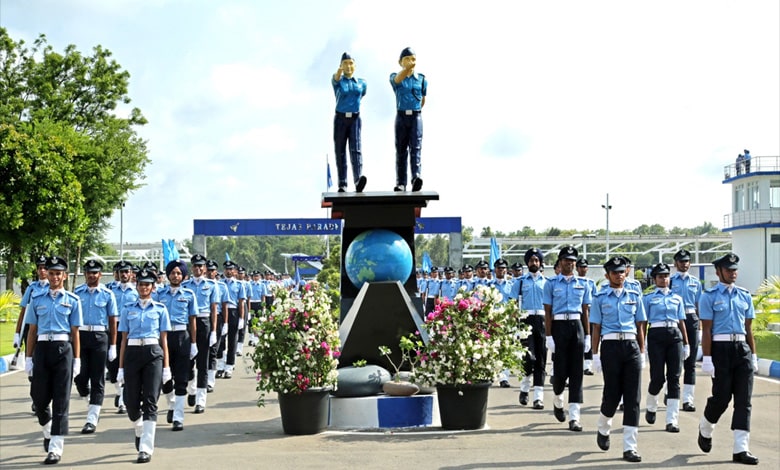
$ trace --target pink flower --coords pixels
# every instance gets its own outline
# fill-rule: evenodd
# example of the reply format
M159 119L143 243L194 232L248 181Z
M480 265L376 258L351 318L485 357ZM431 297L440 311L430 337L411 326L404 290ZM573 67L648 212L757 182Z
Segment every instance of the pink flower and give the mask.
M467 300L463 299L458 303L457 309L461 311L468 309L469 305L469 303Z

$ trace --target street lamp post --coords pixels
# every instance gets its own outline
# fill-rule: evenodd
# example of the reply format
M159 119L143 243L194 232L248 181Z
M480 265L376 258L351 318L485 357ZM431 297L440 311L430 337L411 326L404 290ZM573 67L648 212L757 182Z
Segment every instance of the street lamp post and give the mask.
M606 210L606 258L609 259L609 212L612 207L609 203L609 195L607 192L606 199L606 204L600 206Z
M123 201L120 206L120 260L124 259L123 258L123 209L125 205Z

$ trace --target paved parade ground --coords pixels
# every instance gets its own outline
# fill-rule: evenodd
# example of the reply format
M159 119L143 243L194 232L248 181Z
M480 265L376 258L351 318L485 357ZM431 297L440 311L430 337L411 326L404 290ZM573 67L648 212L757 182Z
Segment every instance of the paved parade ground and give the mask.
M538 468L667 468L682 467L695 468L732 466L732 433L729 428L731 409L727 410L715 431L713 451L709 454L702 453L696 445L697 426L709 392L708 379L700 374L696 391L697 413L680 412L680 434L664 432L664 407L659 408L657 423L652 426L645 423L643 405L638 444L643 463L630 464L622 460L621 413L616 414L610 450L605 453L597 448L595 423L598 415L602 381L599 375L585 377L585 401L582 411L583 433L569 432L566 423L558 423L553 416L551 386L545 386L545 410L537 411L518 405L518 381L512 377L512 388L504 389L494 386L490 391L486 430L444 433L438 429L400 432L328 432L311 436L288 436L283 434L276 399L269 399L265 408L257 408L254 376L243 364L240 357L232 380L218 379L216 391L208 395L208 407L204 414L194 415L191 407L186 408L184 432L172 432L166 423L164 404L158 420L155 452L148 467L188 469L319 468L349 469L396 468L435 469ZM81 435L80 430L85 421L87 405L82 400L72 399L68 434L59 468L111 466L117 468L137 466L133 432L127 415L118 415L113 405L113 389L110 385L97 434ZM23 370L0 375L0 469L39 468L45 456L40 428L30 410L29 385ZM780 381L757 376L753 391L753 408L750 447L763 468L780 469ZM649 379L644 370L643 388Z

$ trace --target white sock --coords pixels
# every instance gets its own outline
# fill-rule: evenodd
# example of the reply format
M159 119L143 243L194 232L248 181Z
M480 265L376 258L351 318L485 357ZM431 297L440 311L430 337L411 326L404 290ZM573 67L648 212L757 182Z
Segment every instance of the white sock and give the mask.
M97 426L101 409L101 406L97 405L89 405L87 415L86 422Z
M563 408L564 403L563 398L563 394L559 395L555 395L554 398L553 403L554 407L559 408Z
M653 412L653 413L657 412L658 406L658 395L651 395L648 393L646 401L647 412Z
M49 446L49 452L57 455L62 457L64 446L64 435L57 435L55 436L51 436Z
M604 435L609 436L612 424L612 418L608 418L604 415L600 413L598 418L597 423L598 432Z
M575 420L579 421L580 419L580 404L578 403L569 403L569 419L570 421Z
M632 450L637 452L638 427L632 426L623 426L623 436L624 452Z
M715 424L710 422L702 415L699 425L699 429L701 434L704 438L711 438L714 431Z
M531 383L530 378L527 376L521 380L520 385L520 391L525 393L529 392Z
M200 405L201 406L206 407L207 395L207 389L205 388L198 388L196 391L196 405Z
M183 423L184 419L184 407L186 396L181 394L181 396L177 395L174 400L173 415L173 421L177 421Z
M668 399L667 402L666 416L666 420L667 424L678 425L679 409L679 399Z
M156 421L143 421L142 426L142 433L140 437L139 448L139 452L145 452L152 455L154 451L155 436L156 430Z
M741 430L734 430L734 444L733 453L736 454L743 452L749 452L749 431Z
M535 386L534 389L534 401L539 400L539 401L543 401L543 393L544 387L542 386Z

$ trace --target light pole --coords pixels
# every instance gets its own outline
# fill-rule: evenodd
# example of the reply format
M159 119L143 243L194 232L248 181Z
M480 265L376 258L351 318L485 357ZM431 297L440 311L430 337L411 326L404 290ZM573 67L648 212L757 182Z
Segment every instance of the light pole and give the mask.
M125 204L123 201L120 206L120 260L124 259L123 258L123 208Z
M609 195L607 192L606 199L606 204L600 206L606 210L606 258L609 259L609 210L613 207L609 203Z

